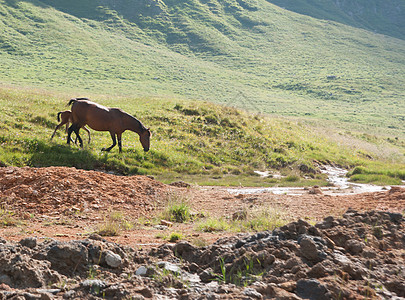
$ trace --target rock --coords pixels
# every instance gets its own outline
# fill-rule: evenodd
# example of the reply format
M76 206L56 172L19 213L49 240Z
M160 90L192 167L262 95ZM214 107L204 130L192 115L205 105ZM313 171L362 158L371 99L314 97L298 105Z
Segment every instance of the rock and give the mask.
M323 193L320 187L318 186L313 186L315 187L311 187L308 192L310 194L323 194Z
M173 222L168 221L164 220L161 220L160 222L160 226L161 225L168 227L172 227L173 226Z
M91 293L93 293L97 295L100 294L102 294L102 290L107 287L107 285L104 281L97 279L90 279L83 281L81 284L82 287L86 289Z
M79 272L87 270L87 266L89 262L88 252L86 247L82 244L77 242L53 242L47 252L47 260L52 263L52 268L62 274L67 275L71 275L77 271Z
M10 277L6 274L2 274L4 275L0 275L0 284L3 284L7 286L11 286L12 285L12 281Z
M245 288L242 293L246 296L250 298L248 299L262 299L262 294L261 294L254 289L252 288Z
M265 295L266 297L265 299L269 298L273 299L282 300L296 300L303 299L292 293L290 292L282 288L281 288L274 284L269 284L267 287Z
M297 284L296 293L299 297L307 299L316 300L328 300L331 298L327 296L327 288L317 280L313 279L302 279L297 281Z
M176 265L169 262L163 261L157 263L158 267L161 268L165 269L167 271L174 273L180 273L181 271L180 267L179 267Z
M346 241L345 248L349 253L353 255L357 255L362 252L365 246L365 244L359 241L354 239L349 239L351 240Z
M144 266L142 266L137 269L135 274L139 276L147 276L148 269Z
M316 244L313 239L306 237L304 237L299 241L300 249L302 256L312 262L316 262L320 260Z
M28 237L23 239L19 241L19 243L24 246L32 249L36 247L37 243L37 239L34 237Z
M209 268L204 270L199 274L199 276L202 282L206 283L210 282L216 278L212 269L213 268Z
M117 254L109 250L108 249L105 253L105 260L107 265L113 268L117 268L121 266L122 264L122 258Z

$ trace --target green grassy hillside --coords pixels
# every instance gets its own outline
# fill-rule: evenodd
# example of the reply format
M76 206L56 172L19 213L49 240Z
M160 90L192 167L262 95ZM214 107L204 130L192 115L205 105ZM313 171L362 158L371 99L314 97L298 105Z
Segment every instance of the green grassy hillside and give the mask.
M405 2L401 0L354 0L350 1L332 0L268 0L268 1L286 9L302 14L314 17L319 19L330 20L356 27L402 39L405 39Z
M67 146L64 128L59 130L53 141L49 139L57 124L56 117L57 112L66 109L69 98L65 95L41 91L32 91L0 88L0 95L0 166L73 166L79 168L113 171L122 174L142 174L155 175L161 181L173 181L177 178L202 184L257 185L301 185L326 184L325 176L314 172L318 164L336 164L353 170L352 175L355 180L385 184L400 184L405 178L405 164L401 150L405 149L405 145L395 147L387 141L375 139L367 144L358 144L358 138L334 131L320 134L315 128L302 123L281 118L272 118L259 114L252 114L239 110L207 103L176 100L165 98L97 97L97 102L109 106L119 107L139 118L152 132L151 149L148 153L143 152L138 136L132 132L124 132L123 137L123 153L120 154L116 148L109 153L102 152L100 148L112 145L109 133L92 131L92 143L87 145L87 138L83 151L74 145ZM264 179L254 175L257 170L263 171L269 170L285 176L281 179L271 177ZM385 149L385 153L378 153L372 149L370 145L379 145ZM340 138L332 138L333 133L338 134ZM83 131L83 138L88 136Z
M394 138L405 138L404 82L405 78L405 41L330 21L325 21L294 13L263 0L123 1L89 1L35 1L0 0L0 81L9 84L37 87L69 92L72 97L92 93L138 97L163 95L186 99L204 100L258 112L336 121L350 129L354 123L364 130Z

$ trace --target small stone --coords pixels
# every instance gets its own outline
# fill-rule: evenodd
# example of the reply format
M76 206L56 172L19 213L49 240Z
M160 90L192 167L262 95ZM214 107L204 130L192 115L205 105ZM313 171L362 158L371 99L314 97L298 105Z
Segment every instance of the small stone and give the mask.
M135 274L139 276L146 276L147 274L148 269L144 266L142 266L138 268Z
M254 289L252 288L246 288L243 290L243 294L248 297L252 299L262 299L262 294L261 294Z
M28 237L23 239L18 242L22 245L31 249L35 248L37 244L37 239L34 237Z
M106 253L105 260L107 264L108 265L113 268L117 268L121 266L122 262L122 258L117 254L116 254L113 252L108 250Z
M172 227L173 226L173 222L168 221L164 220L161 220L160 222L160 226L161 225L169 227Z
M350 254L355 255L356 255L362 252L365 246L365 244L359 241L354 239L351 239L345 242L345 248Z
M213 274L213 270L211 268L207 268L209 269L206 269L202 272L199 275L202 282L207 283L211 282L215 278Z

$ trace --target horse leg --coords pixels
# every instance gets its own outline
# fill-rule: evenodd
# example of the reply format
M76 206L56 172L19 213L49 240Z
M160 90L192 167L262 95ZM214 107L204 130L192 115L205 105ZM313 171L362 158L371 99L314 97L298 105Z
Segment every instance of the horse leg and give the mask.
M57 125L57 126L54 131L52 135L50 140L52 140L54 136L56 133L56 131L64 124L61 124Z
M121 140L122 134L117 134L118 143L119 149L119 153L122 153L122 145Z
M82 149L83 146L83 142L79 134L80 127L76 124L72 124L69 128L68 130L68 134L67 143L70 144L70 141L74 141L71 138L72 131L73 133L74 131L76 135L76 139L80 140L79 141L79 144Z
M117 143L116 140L115 132L110 132L110 133L113 143L110 147L106 148L102 148L101 151L104 151L109 152L116 144Z
M70 144L70 142L72 139L71 140L71 135L74 130L75 126L73 123L68 129L68 131L67 144Z
M80 127L78 126L76 126L76 131L75 129L76 137L76 141L77 139L79 140L79 144L82 149L83 147L83 141L79 134Z
M87 131L88 135L88 142L90 145L91 137L90 131L87 127L83 126L85 127L81 127L86 131Z

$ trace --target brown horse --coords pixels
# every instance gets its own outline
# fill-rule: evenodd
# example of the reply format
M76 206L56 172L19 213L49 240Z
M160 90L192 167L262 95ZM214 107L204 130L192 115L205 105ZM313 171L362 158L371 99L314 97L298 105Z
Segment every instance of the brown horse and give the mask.
M58 129L65 124L66 124L66 133L68 133L68 128L70 123L72 123L72 114L70 110L65 110L67 111L61 111L57 113L57 118L58 122L60 122L55 129L51 137L51 141L52 140ZM90 130L84 126L83 128L88 134L88 143L90 143L91 139L91 137ZM77 137L76 136L76 140L75 143L77 141Z
M122 152L121 138L123 131L130 130L135 132L139 135L141 143L145 152L149 150L150 146L150 138L151 134L150 130L143 125L139 120L118 108L108 108L88 100L88 98L74 98L69 101L68 105L72 105L71 109L73 120L72 126L69 127L67 143L69 144L71 134L74 130L79 140L80 146L83 146L82 140L79 134L79 129L86 125L97 131L109 131L112 139L113 143L110 147L101 149L104 151L110 151L116 144L118 139L119 152Z

